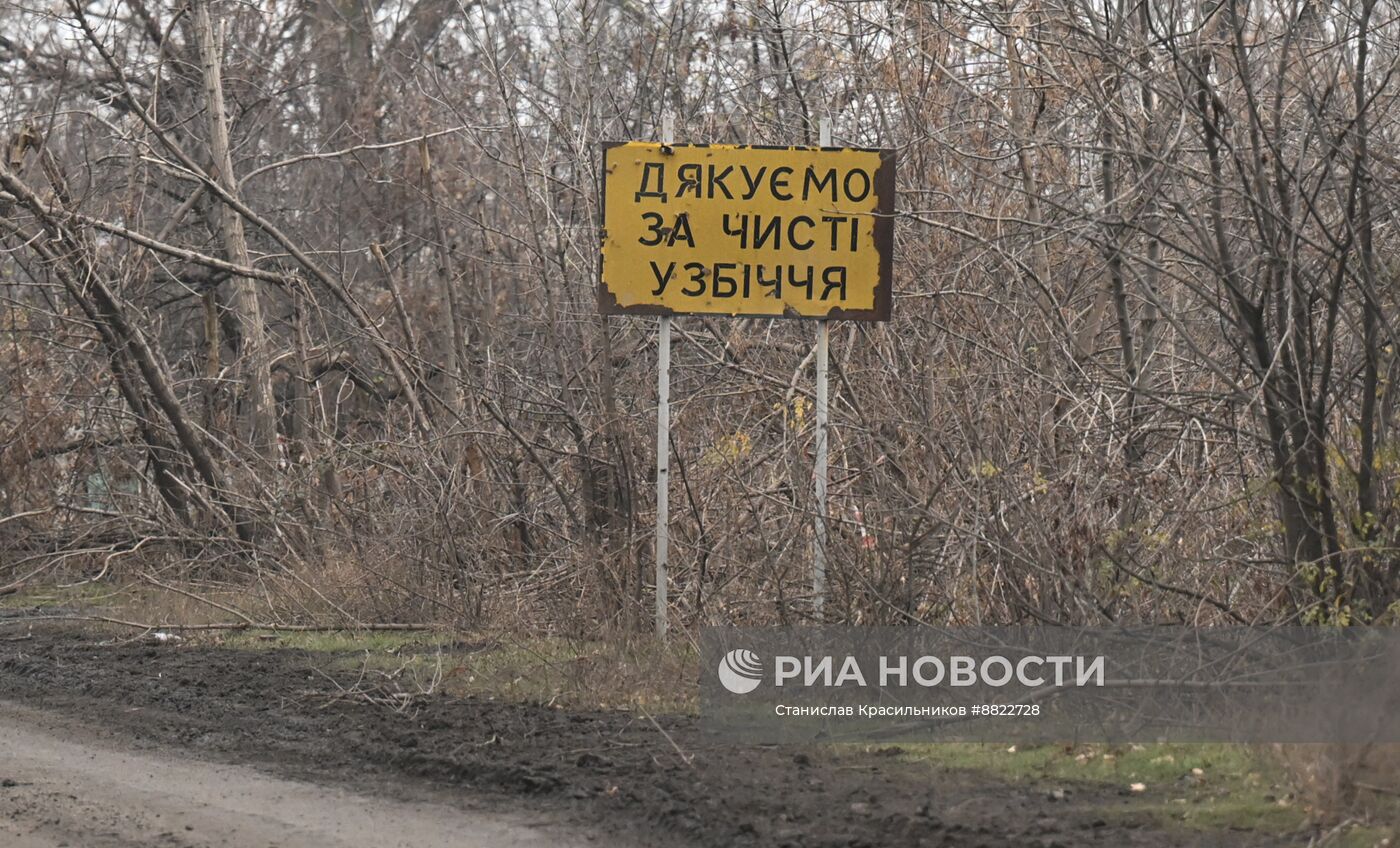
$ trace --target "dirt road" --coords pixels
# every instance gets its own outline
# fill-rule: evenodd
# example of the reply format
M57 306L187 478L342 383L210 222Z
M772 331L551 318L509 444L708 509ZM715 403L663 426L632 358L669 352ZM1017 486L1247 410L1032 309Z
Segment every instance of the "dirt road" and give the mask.
M97 738L85 728L0 700L0 844L14 848L193 848L210 845L231 848L439 848L489 848L564 848L592 843L556 825L526 822L522 816L423 802L411 803L266 775L250 768L180 757L165 751L139 750Z

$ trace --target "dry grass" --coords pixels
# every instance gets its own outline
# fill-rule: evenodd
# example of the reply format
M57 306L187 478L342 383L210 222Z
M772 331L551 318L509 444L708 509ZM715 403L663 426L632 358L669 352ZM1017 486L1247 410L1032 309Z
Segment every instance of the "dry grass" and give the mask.
M1300 799L1320 823L1334 823L1349 820L1368 822L1388 823L1400 820L1400 744L1357 745L1310 744L1273 745L1272 754L1281 764Z

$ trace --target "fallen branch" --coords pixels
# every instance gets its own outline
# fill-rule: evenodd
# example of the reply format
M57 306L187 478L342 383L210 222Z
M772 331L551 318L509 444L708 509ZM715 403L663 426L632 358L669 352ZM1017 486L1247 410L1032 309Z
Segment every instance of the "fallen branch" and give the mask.
M0 619L0 625L46 621L84 621L104 623L145 630L222 631L266 630L276 632L392 631L425 631L438 629L439 625L422 623L359 623L351 625L305 625L250 622L229 622L198 624L164 623L156 624L136 622L105 616L72 614L74 615L47 615Z
M688 754L678 745L674 739L651 715L646 709L638 705L638 708L641 713L667 741L675 751L685 765L695 770L693 762L694 754Z
M3 524L26 517L43 514L50 512L52 508L48 508L32 510L13 514L0 518L0 524Z

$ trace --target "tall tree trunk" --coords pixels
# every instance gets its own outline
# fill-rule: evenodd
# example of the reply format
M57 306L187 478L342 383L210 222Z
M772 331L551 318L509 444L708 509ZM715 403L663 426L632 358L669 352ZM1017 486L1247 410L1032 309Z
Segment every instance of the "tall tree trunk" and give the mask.
M446 308L445 315L448 343L445 369L448 381L447 400L449 408L454 416L461 416L464 409L464 394L462 388L462 372L466 351L465 329L457 291L457 276L451 241L443 224L437 198L436 185L428 143L425 138L420 144L420 168L429 205L439 252L438 272ZM454 458L457 453L454 446L449 452Z
M266 332L255 282L245 277L234 277L229 284L232 290L232 307L239 329L241 343L238 370L242 395L241 411L244 417L245 433L254 451L273 465L276 461L276 413ZM195 0L192 4L194 30L198 42L207 109L210 153L215 180L231 196L237 196L238 188L233 168L222 85L221 62L221 41L215 27L210 0ZM226 203L221 203L219 211L220 233L227 259L240 266L251 266L242 220L238 212Z
M1109 287L1099 287L1078 332L1071 332L1071 320L1061 313L1061 306L1053 289L1050 250L1045 234L1046 225L1042 202L1040 179L1032 154L1035 131L1033 116L1028 113L1029 101L1033 94L1020 46L1021 35L1016 34L1025 24L1021 16L1013 16L1003 37L1011 91L1008 97L1010 122L1017 149L1017 160L1025 201L1025 216L1031 228L1032 269L1038 278L1034 282L1040 304L1050 326L1045 343L1039 346L1039 370L1055 383L1041 398L1041 408L1048 430L1045 434L1045 443L1053 457L1060 449L1059 428L1069 412L1070 400L1064 385L1057 379L1061 371L1049 338L1057 324L1063 325L1068 337L1071 354L1076 364L1082 364L1092 353L1092 345L1100 330L1109 300Z

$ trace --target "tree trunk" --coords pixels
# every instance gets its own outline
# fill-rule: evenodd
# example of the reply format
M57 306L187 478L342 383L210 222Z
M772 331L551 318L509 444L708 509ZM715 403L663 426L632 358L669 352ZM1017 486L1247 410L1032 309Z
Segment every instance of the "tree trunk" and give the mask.
M232 309L239 327L241 345L238 369L243 397L240 408L244 418L244 431L254 451L275 467L276 459L276 410L273 392L268 343L255 281L242 277L234 277L229 284L232 289ZM220 38L215 28L209 0L196 0L192 3L194 31L198 42L207 109L211 161L216 181L231 196L237 196L238 188L233 168L222 87ZM227 259L240 266L251 266L242 220L238 212L226 203L221 203L219 213L220 233Z

